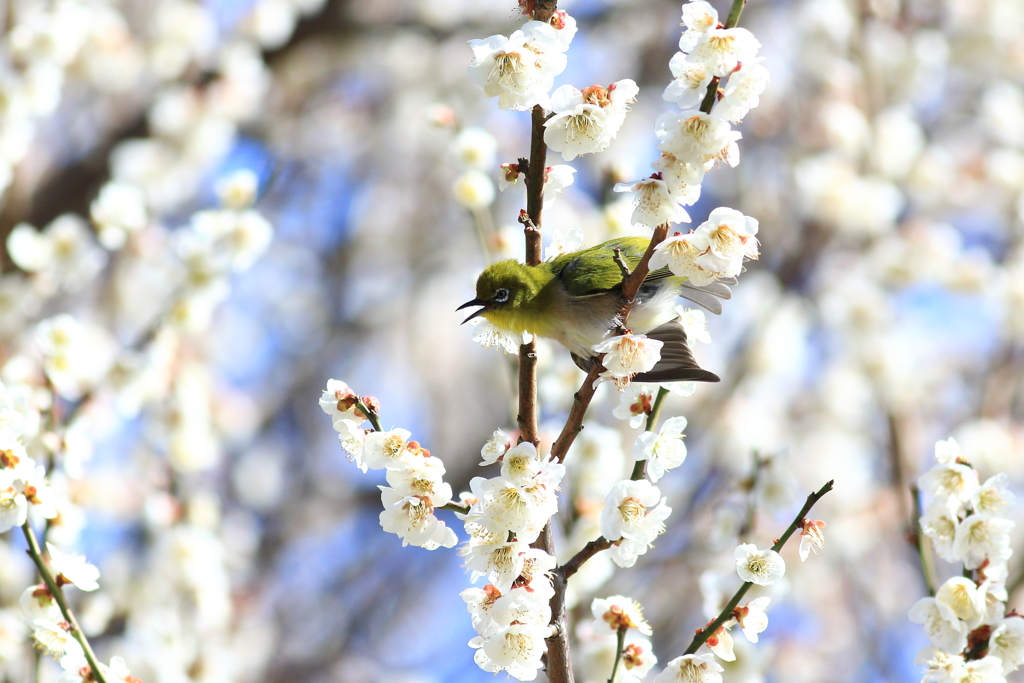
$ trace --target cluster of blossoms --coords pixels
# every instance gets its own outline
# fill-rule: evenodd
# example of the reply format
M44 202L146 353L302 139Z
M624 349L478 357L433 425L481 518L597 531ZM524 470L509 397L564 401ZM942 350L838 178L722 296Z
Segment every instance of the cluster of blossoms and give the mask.
M918 654L918 661L928 667L923 680L941 683L968 680L990 683L1003 683L1005 675L1024 664L1024 619L1014 611L1007 614L1007 563L1012 553L1009 536L1014 523L1004 516L1016 499L1008 489L1008 477L1000 472L983 483L954 438L936 443L935 456L937 463L918 482L919 488L932 499L920 521L921 531L929 538L938 555L950 563L961 563L969 576L954 576L940 586L934 596L920 599L909 612L910 621L922 624L932 645Z
M657 662L649 638L652 634L652 629L644 617L639 603L628 597L617 595L606 598L596 598L591 602L592 621L588 626L591 649L599 648L603 652L602 663L607 665L600 672L606 675L608 671L612 671L611 678L622 683L641 683ZM622 650L618 652L618 634L622 634ZM615 655L618 654L618 668L615 668Z
M434 510L451 502L452 488L442 480L445 470L443 462L411 438L411 432L401 428L385 431L364 430L361 426L371 416L366 411L376 412L379 407L375 398L368 396L360 399L343 381L330 379L320 399L320 407L331 419L343 448L353 462L364 472L370 469L385 470L388 486L380 486L384 510L380 515L380 523L385 531L398 535L405 545L415 545L431 550L441 547L452 547L458 542L455 533L434 516Z
M655 124L661 156L653 165L657 172L649 178L633 183L621 183L614 187L616 191L637 193L633 222L653 228L663 223L688 222L689 217L684 207L697 201L705 173L720 161L735 167L739 161L738 132L732 130L730 123L738 123L749 110L757 105L768 79L768 73L756 57L760 45L750 32L742 28L723 28L716 11L708 2L697 0L683 5L683 24L687 27L680 40L680 50L669 63L675 79L665 90L663 98L678 105L682 111L670 111L661 115ZM747 225L740 235L755 244L756 225ZM715 88L711 107L704 104L710 87ZM709 245L698 242L695 256L706 252ZM744 252L742 256L757 258L756 248Z
M475 477L470 482L471 494L464 499L470 506L466 515L461 513L469 539L461 552L474 579L483 578L488 582L483 588L469 588L462 593L478 636L469 642L476 650L475 661L484 670L494 672L504 671L521 680L533 680L542 664L541 657L546 650L545 639L551 635L551 610L549 602L554 594L550 573L555 567L555 558L542 549L530 547L558 508L557 493L566 468L550 457L541 457L534 445L525 441L513 447L506 433L498 430L481 450L482 466L502 463L499 475L491 478Z
M48 483L45 468L29 457L21 440L25 432L25 418L0 382L0 534L21 526L27 538L31 536L30 550L37 546L31 526L33 521L44 520L49 524L70 507ZM60 683L84 683L96 680L85 654L80 634L69 620L69 613L59 605L47 582L25 588L19 601L26 625L38 647L58 660L63 671ZM99 570L80 555L64 552L52 543L46 542L49 578L59 591L65 586L73 586L83 591L91 592L98 589ZM114 656L109 666L99 665L108 681L133 681L123 659Z

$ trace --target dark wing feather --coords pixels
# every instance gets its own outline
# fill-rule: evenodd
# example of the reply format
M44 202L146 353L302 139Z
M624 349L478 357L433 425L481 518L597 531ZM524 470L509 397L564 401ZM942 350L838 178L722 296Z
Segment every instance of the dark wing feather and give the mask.
M648 337L662 341L661 359L651 371L635 375L632 381L643 382L661 382L684 381L717 382L721 379L717 375L699 367L691 352L687 342L687 337L682 325L678 320L673 320L647 333Z

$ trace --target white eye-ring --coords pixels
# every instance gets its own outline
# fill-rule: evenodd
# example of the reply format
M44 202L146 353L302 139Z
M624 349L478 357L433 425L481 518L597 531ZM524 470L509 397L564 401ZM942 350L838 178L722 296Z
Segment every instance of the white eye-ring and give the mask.
M509 297L509 290L506 288L499 288L495 293L493 299L496 303L503 303L507 301Z

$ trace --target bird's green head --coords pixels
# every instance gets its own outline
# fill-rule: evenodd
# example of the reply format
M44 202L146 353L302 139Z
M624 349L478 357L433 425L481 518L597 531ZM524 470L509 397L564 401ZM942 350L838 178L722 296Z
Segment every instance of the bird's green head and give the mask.
M536 268L530 267L511 259L496 262L487 267L479 276L476 285L476 298L460 306L458 310L472 306L482 307L463 321L468 322L479 315L500 327L510 329L522 326L519 320L528 305L538 293L543 284L543 274Z

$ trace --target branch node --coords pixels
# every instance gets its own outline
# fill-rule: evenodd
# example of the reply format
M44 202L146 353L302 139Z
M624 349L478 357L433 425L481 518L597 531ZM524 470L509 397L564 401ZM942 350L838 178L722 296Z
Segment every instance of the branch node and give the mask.
M628 265L625 261L621 253L621 249L618 247L614 247L613 250L614 254L614 258L617 264L618 265L624 281L629 278L632 273ZM630 302L631 305L633 302Z

